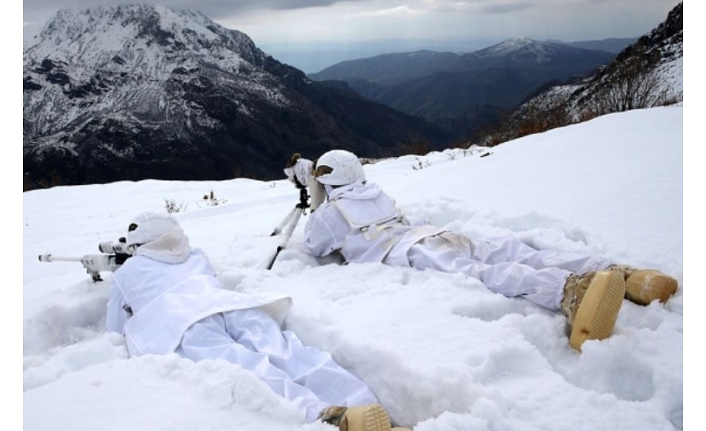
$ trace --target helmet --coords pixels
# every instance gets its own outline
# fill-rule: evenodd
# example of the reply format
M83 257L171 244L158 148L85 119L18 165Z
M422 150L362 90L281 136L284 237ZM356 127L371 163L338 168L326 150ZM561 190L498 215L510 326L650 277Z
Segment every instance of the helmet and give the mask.
M167 233L173 232L180 233L184 233L175 218L170 215L146 212L140 214L134 218L128 228L127 239L127 247L135 247L147 243L156 239Z
M314 174L318 182L325 184L336 186L347 185L366 178L359 158L354 154L345 150L332 150L323 154L316 162L316 166Z

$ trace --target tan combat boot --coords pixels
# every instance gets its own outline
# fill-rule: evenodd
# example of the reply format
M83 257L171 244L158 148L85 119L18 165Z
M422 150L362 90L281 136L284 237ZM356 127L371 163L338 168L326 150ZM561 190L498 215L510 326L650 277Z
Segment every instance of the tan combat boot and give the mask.
M580 275L572 275L568 277L564 289L564 296L561 303L561 308L567 318L567 325L566 330L570 346L580 352L584 340L601 340L611 336L626 290L626 284L622 273L615 271L596 271Z
M635 303L642 305L647 305L656 300L664 302L675 293L678 287L678 283L676 279L656 270L648 269L637 269L623 265L613 265L608 269L622 273L626 281L626 298Z
M371 404L371 405L355 407L346 407L334 406L324 409L319 418L323 422L333 425L338 427L340 431L391 431L392 429L389 417L387 413L383 407L377 404Z

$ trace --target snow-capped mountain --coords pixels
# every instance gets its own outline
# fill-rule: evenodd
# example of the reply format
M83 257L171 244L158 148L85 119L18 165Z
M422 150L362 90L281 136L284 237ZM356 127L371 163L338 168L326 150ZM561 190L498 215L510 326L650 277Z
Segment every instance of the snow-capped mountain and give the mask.
M389 86L406 83L416 79L439 73L447 73L470 72L500 67L520 67L528 71L540 68L544 70L556 70L556 74L562 75L584 72L606 63L614 57L613 53L574 47L563 43L547 41L538 41L528 38L514 38L477 51L466 53L436 52L427 50L414 52L384 54L373 57L341 62L308 76L316 81L327 80L364 80L378 85Z
M500 43L484 49L472 53L471 56L479 58L504 58L505 61L524 61L534 63L541 63L551 61L552 58L563 51L574 50L569 47L567 50L567 45L554 42L539 42L529 38L521 37L506 40Z
M515 38L484 49L464 54L426 51L390 54L339 63L309 77L315 80L341 80L367 98L408 114L423 118L438 125L462 140L503 116L548 82L564 81L574 76L588 74L615 58L615 53L575 47L560 43L538 41L527 38Z
M582 121L596 116L618 111L681 103L683 99L683 3L679 3L669 13L666 19L655 29L639 38L635 43L622 50L613 61L601 68L594 74L576 82L549 88L527 101L510 117L509 121L516 124L535 120L531 117L538 115L547 118L554 116L559 125Z
M446 144L445 135L422 121L365 100L353 93L312 82L301 71L281 63L259 50L248 36L239 31L224 28L198 12L143 5L103 6L79 11L61 10L45 27L33 43L24 52L24 153L25 187L103 182L130 179L226 179L236 175L267 179L280 177L283 163L293 151L312 151L312 157L335 145L377 157L416 132L439 146Z
M493 46L476 51L476 56L481 57L499 57L509 55L515 55L519 52L524 51L530 51L536 54L534 61L539 62L547 58L546 46L556 45L552 42L548 42L545 44L539 44L534 40L527 37L517 37L512 39L508 39Z
M170 122L177 137L187 133L190 121L181 121L183 116L192 121L206 120L206 125L213 125L212 120L195 115L195 109L186 100L177 101L163 83L175 85L191 80L193 73L202 69L201 76L227 80L236 92L275 106L286 106L292 103L285 94L285 87L261 67L267 58L245 34L217 26L202 14L188 11L176 12L163 7L135 6L113 8L107 7L78 11L62 10L45 26L40 36L41 42L27 49L24 56L24 84L25 92L25 117L34 119L31 130L34 135L46 136L65 130L68 125L90 122L98 109L118 121L138 120L144 124ZM246 116L253 115L246 104L238 104L238 113ZM68 149L75 143L67 143ZM90 97L107 95L111 97Z
M456 67L490 67L520 65L527 67L544 64L555 63L552 67L561 68L562 64L570 63L574 67L574 63L582 64L587 62L589 67L612 58L611 54L603 51L589 50L568 45L564 43L549 41L538 41L525 37L521 37L507 40L493 46L464 55L461 62L462 66Z

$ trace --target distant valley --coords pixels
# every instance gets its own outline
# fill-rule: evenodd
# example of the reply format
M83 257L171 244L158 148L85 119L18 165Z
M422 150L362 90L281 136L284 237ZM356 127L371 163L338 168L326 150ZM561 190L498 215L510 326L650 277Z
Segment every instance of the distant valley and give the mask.
M601 41L576 42L571 44L549 41L542 42L526 38L508 40L481 50L468 53L425 51L386 54L338 63L319 72L307 75L312 79L324 83L332 81L345 82L349 87L365 97L407 114L423 118L445 129L459 139L469 135L481 127L496 121L530 96L553 84L562 83L590 73L611 61L619 51L637 39L609 39Z

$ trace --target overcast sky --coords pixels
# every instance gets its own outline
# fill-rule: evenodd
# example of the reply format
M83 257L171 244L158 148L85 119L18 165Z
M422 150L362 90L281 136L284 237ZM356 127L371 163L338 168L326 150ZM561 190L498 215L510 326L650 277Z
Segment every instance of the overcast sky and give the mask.
M612 37L638 37L649 31L666 18L666 14L677 4L677 0L408 0L257 0L162 0L152 3L183 9L199 10L221 25L245 32L258 44L294 43L315 41L348 42L387 39L417 39L446 40L501 39L524 36L540 39L554 38L569 41L600 39ZM133 0L23 0L23 18L25 33L35 33L60 8L84 8L102 4L137 3Z

